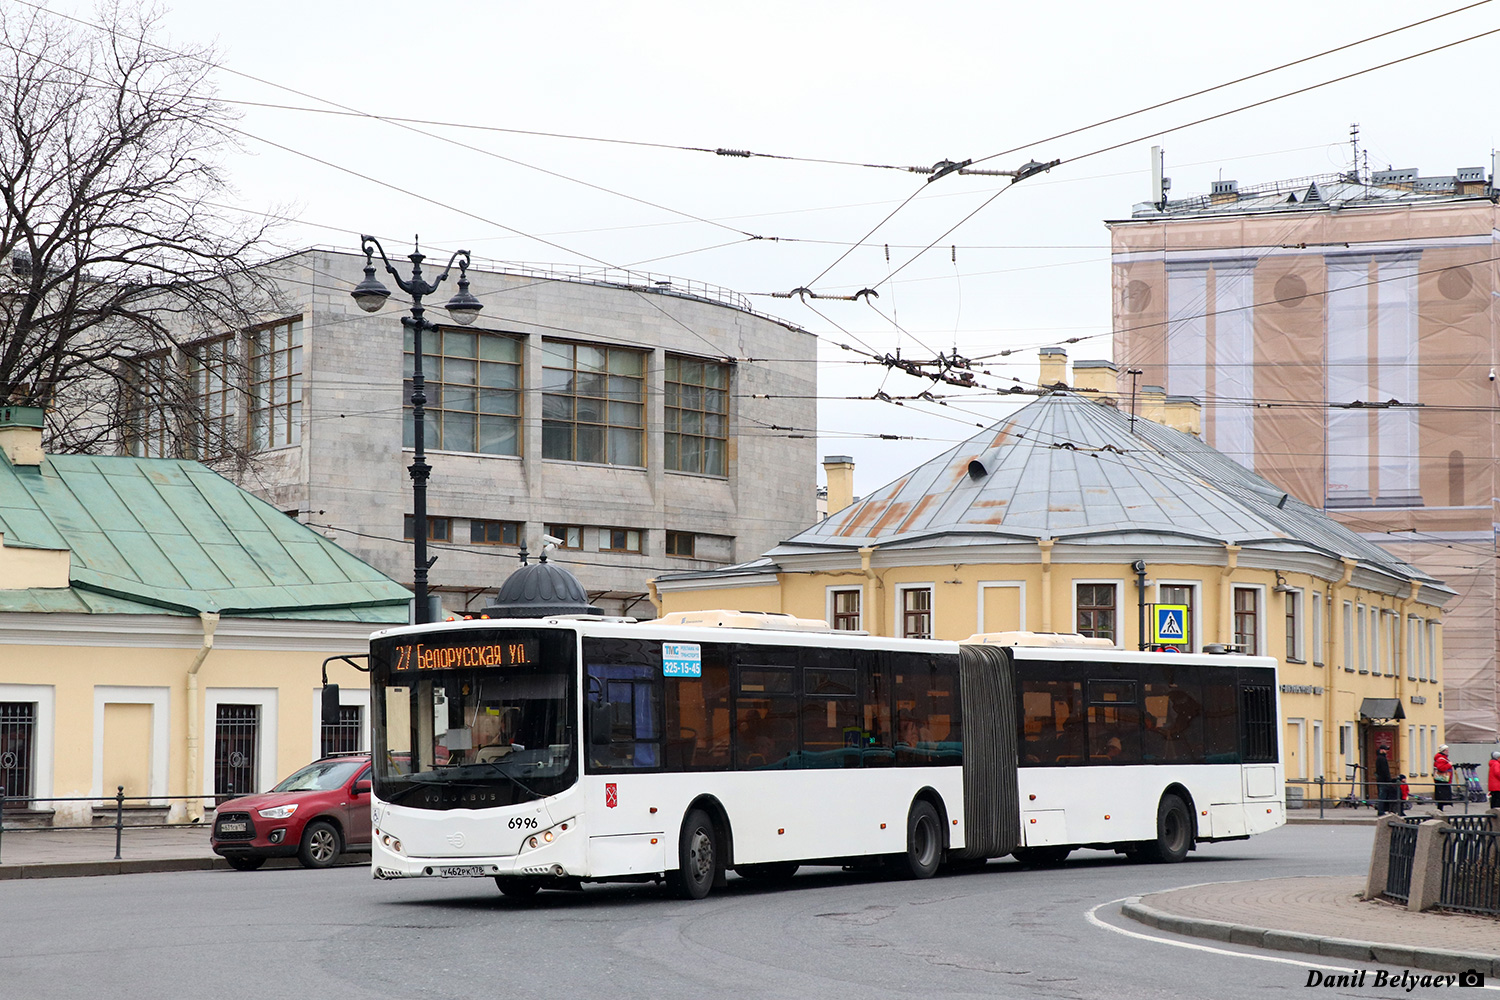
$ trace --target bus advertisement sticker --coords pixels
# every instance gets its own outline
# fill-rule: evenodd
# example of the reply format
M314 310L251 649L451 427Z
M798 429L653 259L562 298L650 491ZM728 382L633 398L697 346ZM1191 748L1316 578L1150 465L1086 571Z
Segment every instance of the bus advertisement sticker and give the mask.
M685 643L663 642L662 649L663 677L699 678L702 674L702 656L700 643Z

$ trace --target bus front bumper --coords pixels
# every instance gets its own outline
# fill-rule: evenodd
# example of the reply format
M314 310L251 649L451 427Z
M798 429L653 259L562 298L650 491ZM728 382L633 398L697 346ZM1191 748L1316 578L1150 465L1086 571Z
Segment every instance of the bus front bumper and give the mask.
M548 830L525 836L520 842L519 852L513 855L495 855L481 854L435 857L411 856L402 852L399 837L378 836L372 846L372 876L377 879L393 879L431 877L526 877L577 878L585 871L588 840L576 821L566 821Z

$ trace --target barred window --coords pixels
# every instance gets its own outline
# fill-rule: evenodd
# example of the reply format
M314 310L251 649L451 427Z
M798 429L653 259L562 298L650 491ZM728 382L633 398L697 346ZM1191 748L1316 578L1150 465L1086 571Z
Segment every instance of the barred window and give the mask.
M476 519L470 519L470 543L478 545L519 545L520 529L520 522Z
M729 367L723 364L668 354L665 361L665 424L664 439L665 467L670 470L723 476L727 474L727 422Z
M543 454L545 458L637 467L644 466L644 391L645 355L637 351L611 347L544 341L543 394Z
M36 702L0 702L0 787L4 788L8 797L25 798L33 794L36 728Z
M231 334L189 346L185 351L188 365L189 391L193 399L193 422L189 436L190 453L195 458L206 462L232 453L240 443L236 393L236 338Z
M301 417L303 323L299 317L278 322L251 332L250 384L251 406L251 447L257 450L300 443Z
M134 357L126 365L127 423L127 450L131 456L147 458L159 458L172 456L171 426L164 396L172 380L168 352L162 351Z
M442 329L423 337L423 363L425 389L424 444L435 449L499 455L520 455L521 448L520 423L522 408L521 343L517 338L495 333ZM415 435L410 401L414 351L411 329L406 330L404 356L404 445L414 447Z
M362 705L340 705L338 713L337 721L332 723L325 720L321 727L321 756L357 752L362 749L361 744L363 714Z

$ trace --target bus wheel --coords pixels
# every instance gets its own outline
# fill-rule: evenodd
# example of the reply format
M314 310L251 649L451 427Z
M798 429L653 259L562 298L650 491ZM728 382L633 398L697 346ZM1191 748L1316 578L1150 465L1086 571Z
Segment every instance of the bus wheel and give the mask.
M775 862L736 866L735 871L741 879L760 884L770 884L786 882L792 878L800 866L794 862Z
M931 878L938 870L942 859L942 828L936 811L930 803L924 800L917 800L909 812L907 827L907 848L904 855L899 856L897 868L902 877L917 879Z
M494 876L497 886L502 895L511 898L528 898L537 894L542 887L536 879L510 876Z
M1072 849L1068 847L1035 847L1033 848L1019 848L1012 852L1017 861L1030 868L1043 868L1054 867L1064 864Z
M702 899L708 895L713 885L719 866L714 827L708 815L699 809L689 812L683 825L679 846L679 868L671 875L673 889L681 896L688 899Z
M1144 860L1155 863L1177 863L1185 859L1194 840L1191 815L1186 805L1181 798L1173 794L1163 796L1158 808L1156 840L1143 843L1140 857Z

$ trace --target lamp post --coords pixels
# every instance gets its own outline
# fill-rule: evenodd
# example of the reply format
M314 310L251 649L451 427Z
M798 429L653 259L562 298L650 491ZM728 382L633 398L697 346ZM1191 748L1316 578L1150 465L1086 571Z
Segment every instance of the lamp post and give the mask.
M471 258L466 250L456 251L440 274L430 283L423 279L421 266L425 256L416 250L408 256L412 263L410 279L404 278L389 261L382 247L374 237L361 235L361 248L367 259L363 279L351 293L360 308L370 313L378 312L391 293L376 277L372 258L376 251L380 254L386 270L412 301L410 316L402 316L402 325L413 332L413 357L411 401L414 430L414 457L409 469L413 494L414 564L413 568L414 622L423 625L430 620L428 601L428 571L437 558L427 559L426 485L432 471L425 458L424 411L426 400L423 366L422 333L439 329L424 318L423 297L433 293L447 279L455 260L460 268L458 290L445 306L453 321L464 326L473 323L483 306L470 292L467 271Z

